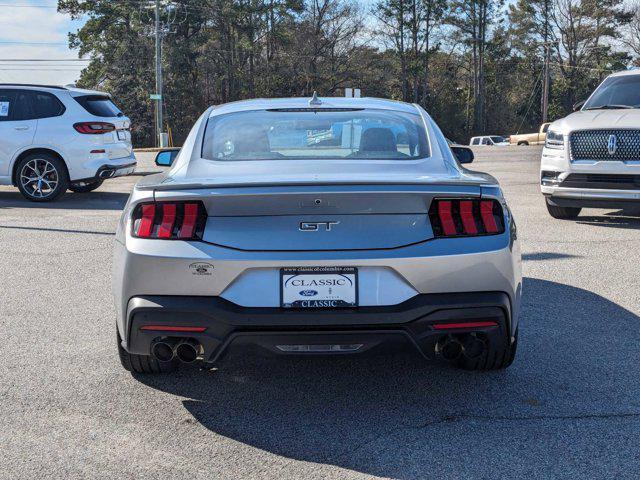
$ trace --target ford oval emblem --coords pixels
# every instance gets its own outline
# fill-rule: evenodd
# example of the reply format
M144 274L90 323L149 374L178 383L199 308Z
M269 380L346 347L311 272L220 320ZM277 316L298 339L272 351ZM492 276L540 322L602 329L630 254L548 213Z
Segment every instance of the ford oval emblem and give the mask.
M318 294L318 292L314 290L304 290L299 292L299 294L302 296L309 297L314 296Z

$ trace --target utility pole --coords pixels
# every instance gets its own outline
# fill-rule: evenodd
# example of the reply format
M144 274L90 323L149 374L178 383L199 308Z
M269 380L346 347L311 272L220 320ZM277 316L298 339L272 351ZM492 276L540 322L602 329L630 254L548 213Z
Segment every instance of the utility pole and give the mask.
M541 105L542 123L546 123L548 119L548 105L550 82L550 64L551 48L552 42L550 42L550 19L552 3L552 0L544 0L543 5L544 10L543 13L544 22L543 29L544 65L543 69L542 92Z
M155 0L155 29L156 81L156 140L158 148L162 146L163 116L163 99L162 76L162 61L161 42L160 19L160 0Z
M551 44L546 41L544 45L545 53L543 75L542 103L542 123L547 123L548 117L548 101L549 97L550 75L550 56Z

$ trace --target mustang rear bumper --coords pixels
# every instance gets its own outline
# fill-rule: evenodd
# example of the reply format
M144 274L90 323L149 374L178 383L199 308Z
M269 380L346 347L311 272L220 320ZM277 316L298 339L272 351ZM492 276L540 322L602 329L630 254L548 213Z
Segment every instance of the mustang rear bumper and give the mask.
M276 354L323 353L359 353L388 346L399 346L404 349L415 349L428 358L433 358L437 342L447 336L475 332L496 345L510 341L513 337L509 296L501 292L473 292L444 294L420 294L398 305L379 307L361 307L353 309L299 310L275 308L253 308L241 307L219 297L163 296L141 296L130 299L127 310L123 347L131 353L149 355L154 341L169 338L193 338L203 346L205 362L215 362L230 350L245 347L260 347ZM176 333L162 327L194 327L205 328L203 332ZM479 325L466 329L465 324Z

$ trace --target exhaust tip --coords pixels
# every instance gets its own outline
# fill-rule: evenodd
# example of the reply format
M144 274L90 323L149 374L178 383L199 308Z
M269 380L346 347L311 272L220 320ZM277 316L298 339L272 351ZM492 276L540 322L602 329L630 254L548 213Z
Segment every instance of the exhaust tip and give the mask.
M187 340L178 344L175 350L175 353L178 359L184 363L193 363L197 358L200 345L194 340Z
M113 170L104 170L98 174L99 178L103 179L107 179L112 177L114 175L115 171Z
M447 339L442 346L441 351L442 356L447 360L454 360L460 357L462 353L463 349L463 345L459 341L455 339Z
M468 336L463 343L463 349L465 357L472 359L477 359L485 352L486 346L485 342L474 336Z
M161 362L168 362L174 359L174 351L172 345L165 342L157 342L153 344L151 351L153 357L157 360Z

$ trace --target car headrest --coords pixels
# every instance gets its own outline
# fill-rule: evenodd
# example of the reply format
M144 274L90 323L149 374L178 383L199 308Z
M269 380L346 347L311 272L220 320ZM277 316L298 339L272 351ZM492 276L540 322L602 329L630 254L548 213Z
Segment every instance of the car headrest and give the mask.
M393 152L397 151L397 142L394 134L390 129L386 128L374 127L376 128L369 128L363 132L360 144L360 151L377 152Z
M252 126L248 126L247 129L242 132L238 132L234 142L234 154L245 153L263 153L270 152L270 144L267 133L265 130L259 127Z

